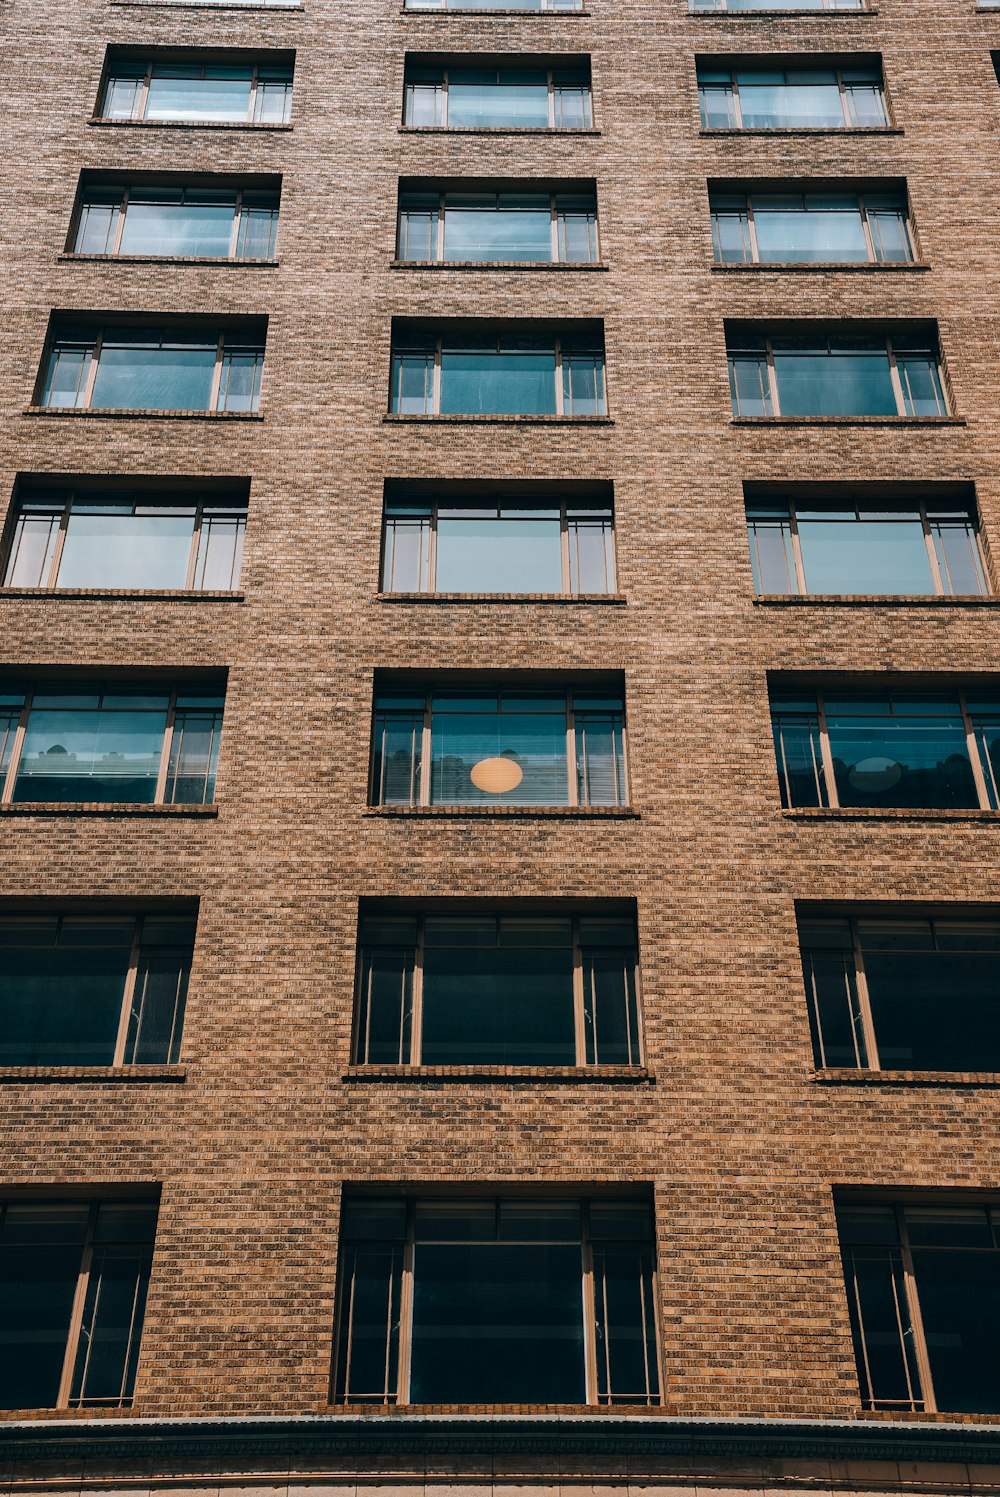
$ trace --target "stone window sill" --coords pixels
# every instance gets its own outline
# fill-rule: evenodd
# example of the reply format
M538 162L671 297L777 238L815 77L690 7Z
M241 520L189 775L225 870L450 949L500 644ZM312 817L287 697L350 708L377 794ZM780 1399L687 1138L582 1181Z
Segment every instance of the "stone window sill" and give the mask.
M220 121L111 119L100 117L92 117L86 121L88 126L113 128L120 127L135 129L169 129L192 130L232 130L254 132L287 132L293 129L293 123L279 123L240 121Z
M559 425L571 427L592 426L609 426L613 424L613 418L609 416L571 416L547 414L481 414L412 415L399 413L388 413L383 418L384 422L394 424L496 424L519 425Z
M526 135L563 136L600 136L603 132L599 127L560 127L538 126L519 127L503 126L468 127L458 126L411 126L403 125L398 127L399 133L418 135L505 135L522 136Z
M411 593L379 593L375 595L377 601L386 603L427 604L530 603L557 604L609 605L622 606L627 604L626 596L619 594L583 594L577 595L513 593Z
M161 264L171 266L199 265L216 266L231 268L277 268L280 262L276 259L255 259L215 256L190 256L118 255L95 253L64 252L57 256L58 262L67 262L127 264ZM153 4L153 0L111 0L111 3L145 5ZM186 4L186 0L178 0L178 3Z
M773 262L763 263L735 263L721 264L713 263L710 267L713 273L763 273L776 271L781 273L796 272L879 273L883 272L898 273L926 272L933 268L926 262Z
M122 419L194 420L251 422L264 420L261 412L240 412L193 410L189 411L146 409L84 409L35 406L24 408L23 414L34 417L49 417L59 419Z
M583 272L594 271L608 271L611 267L605 262L460 261L408 261L394 260L389 264L392 270L477 271Z
M199 591L192 589L104 589L25 587L0 587L0 601L7 598L36 598L55 601L60 600L76 601L87 600L103 601L117 599L131 599L143 601L222 602L243 602L246 595L241 591Z
M963 427L967 424L964 418L949 416L818 416L780 416L732 417L731 422L732 426L751 427L828 427L873 426L933 428L944 427Z
M758 595L753 598L754 605L768 607L774 606L863 607L873 606L914 608L919 607L1000 607L1000 597L977 595L852 595Z
M121 1066L0 1066L0 1083L77 1083L184 1082L187 1077L186 1066L173 1064L137 1064Z
M977 808L903 808L881 807L802 807L804 808L782 808L782 817L789 820L807 820L876 821L941 821L945 822L978 821L1000 823L1000 810Z
M810 1078L818 1083L866 1085L917 1085L973 1087L1000 1087L1000 1073L982 1072L915 1071L898 1069L874 1071L849 1068L826 1067L815 1069Z
M774 128L752 127L741 128L733 127L701 127L699 133L703 137L754 136L804 137L823 136L846 137L851 138L861 136L900 136L904 133L902 127L890 126L840 127L778 127Z
M0 816L116 817L121 816L132 818L157 817L216 818L219 811L219 804L192 805L80 802L23 802L0 803Z
M364 808L363 816L392 819L452 819L477 818L581 820L623 819L628 820L639 819L639 812L633 807L601 807L502 805L431 805L427 806L369 806Z
M456 1083L537 1082L542 1081L602 1084L615 1083L652 1083L654 1079L646 1067L623 1065L589 1066L474 1066L446 1065L438 1066L374 1064L357 1064L348 1068L343 1075L343 1081Z

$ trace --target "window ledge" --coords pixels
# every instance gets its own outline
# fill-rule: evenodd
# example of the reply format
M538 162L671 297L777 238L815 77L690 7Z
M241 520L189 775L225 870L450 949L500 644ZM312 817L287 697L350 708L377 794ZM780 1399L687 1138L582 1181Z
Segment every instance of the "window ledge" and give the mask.
M130 264L162 264L171 266L198 265L249 268L277 268L280 262L276 259L256 259L218 256L120 255L97 253L63 252L56 257L58 262L68 262ZM151 5L161 0L110 0L110 3L121 4ZM173 3L187 4L187 0L173 0Z
M598 127L501 126L472 127L468 126L413 126L401 125L398 133L418 135L492 135L599 136L604 132Z
M888 821L894 820L941 821L965 821L1000 822L1000 810L976 808L906 808L884 807L802 807L781 809L783 818L790 820L833 820Z
M639 812L633 807L605 807L502 805L451 805L401 806L369 806L364 808L363 815L377 818L458 819L467 817L480 818L593 820L608 819L639 819ZM1000 812L992 814L1000 817Z
M754 127L740 128L728 127L700 127L699 135L709 137L744 136L750 135L771 137L776 136L804 137L817 136L901 136L904 132L901 127L892 126L834 127L778 127L774 128Z
M856 19L879 14L878 6L872 5L853 9L827 8L811 6L757 8L751 9L714 10L689 8L687 13L692 19L711 20L751 19L762 15L769 18L788 17L814 17L825 20L834 17L841 19ZM124 0L114 0L114 3L124 3Z
M588 17L593 13L585 9L522 10L515 7L500 6L489 8L470 6L444 6L436 7L408 6L404 4L400 9L400 14L427 17L473 16L494 19L562 19Z
M1000 1087L1000 1073L894 1070L861 1070L853 1068L826 1067L817 1069L811 1073L811 1080L821 1083L873 1085L914 1085L976 1087Z
M611 267L605 262L499 261L422 261L394 260L389 264L392 270L481 271L579 272L598 271L608 271Z
M577 595L520 593L438 593L400 592L396 593L379 593L375 595L377 601L389 603L455 604L500 603L515 603L574 604L593 605L607 604L622 606L627 604L627 598L621 594L581 594Z
M259 412L242 412L191 410L126 409L84 409L35 406L24 408L23 414L32 417L120 419L199 420L222 421L263 421L263 415Z
M646 1067L625 1065L563 1066L450 1065L432 1066L393 1064L359 1064L350 1066L342 1077L343 1081L492 1083L497 1082L535 1082L544 1081L605 1084L610 1083L652 1083L654 1078Z
M710 267L713 273L747 273L775 271L782 273L818 271L826 273L833 272L841 273L928 272L932 267L926 262L774 262L761 263L713 263Z
M281 12L286 11L302 11L304 6L291 0L287 3L264 3L264 0L108 0L111 5L147 8L206 10L211 11L223 10Z
M176 805L170 804L75 802L25 802L0 803L0 816L53 816L76 817L99 816L216 818L219 811L218 803L203 805Z
M233 130L255 132L287 132L293 129L292 123L279 123L239 121L148 120L115 119L92 117L85 122L90 127L124 127L136 129L224 130Z
M993 595L870 595L855 594L847 595L818 595L758 595L753 598L754 606L811 606L858 607L885 606L910 608L921 607L1000 607L1000 597Z
M105 1083L110 1082L183 1082L187 1076L186 1066L173 1064L136 1064L119 1066L0 1066L0 1083L79 1082Z
M383 418L384 422L394 424L497 424L520 425L562 425L571 427L590 426L609 426L613 424L613 418L609 416L571 416L547 414L473 414L413 415L398 413L388 413Z
M731 417L731 425L744 427L827 426L840 428L852 426L931 427L964 427L968 424L964 418L949 416L775 416Z
M37 598L56 601L63 599L72 601L89 600L130 599L152 601L159 600L193 602L211 601L242 602L246 595L241 591L199 591L192 589L134 589L17 587L0 587L0 601L9 598Z

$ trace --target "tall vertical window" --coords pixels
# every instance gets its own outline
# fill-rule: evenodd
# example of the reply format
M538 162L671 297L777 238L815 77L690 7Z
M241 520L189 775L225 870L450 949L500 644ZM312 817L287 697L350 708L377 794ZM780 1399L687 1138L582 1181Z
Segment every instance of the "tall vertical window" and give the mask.
M733 416L739 418L786 417L941 417L949 414L935 332L899 330L889 335L861 330L767 333L735 325L727 329L727 345Z
M113 57L107 67L97 115L103 119L121 121L176 121L211 124L285 124L290 116L293 70L291 64L244 61L196 61Z
M67 802L201 805L213 801L224 698L217 688L79 684L75 686L55 685L28 689L0 688L0 802Z
M407 63L404 95L404 125L415 128L490 129L585 129L593 126L590 71L589 61L558 66L478 63L461 62L427 65Z
M334 1380L334 1400L344 1404L568 1404L653 1406L660 1404L653 1221L650 1207L640 1200L455 1197L359 1197L346 1199L341 1224L337 1353Z
M18 498L3 576L5 587L144 589L226 591L238 587L246 521L246 502L208 495L194 500L155 491L140 496L125 490L69 489L30 489Z
M637 939L634 919L602 914L542 916L487 912L432 915L375 913L364 916L360 933L355 1057L362 1064L552 1066L639 1065L641 1057L637 980Z
M0 1066L99 1066L172 1063L178 1060L195 929L192 917L166 915L0 914Z
M407 190L400 192L397 253L400 260L427 262L454 261L565 263L596 262L599 258L596 197L591 193L511 191L497 192Z
M895 263L912 262L915 257L905 193L896 190L776 192L764 189L744 192L711 191L710 200L715 260L721 264Z
M880 65L867 63L857 66L821 66L804 59L800 66L767 68L755 62L714 67L708 62L697 66L702 128L710 129L860 129L885 128L889 123Z
M434 690L414 693L396 689L377 690L375 700L371 799L377 805L556 806L624 806L627 801L624 732L624 704L620 693L508 690L484 685L477 691Z
M842 1203L837 1212L862 1405L865 1409L987 1414L1000 1414L1000 1215L995 1206L966 1204L957 1194L953 1205Z
M82 188L68 246L72 253L117 256L219 258L266 261L274 256L280 193L270 189L178 185L112 184L88 181Z
M43 363L37 403L46 409L172 411L250 413L258 411L264 354L264 335L228 329L207 331L182 326L166 328L137 325L74 326L59 322L55 325Z
M976 513L971 507L921 499L854 502L853 497L830 501L812 501L806 497L790 500L776 497L772 500L747 500L746 510L755 592L773 595L914 595L985 596L991 591L979 542Z
M420 331L394 333L389 412L407 415L538 415L590 417L606 415L603 332L559 334L523 332L446 332Z
M839 807L951 809L1000 807L997 776L1000 765L1000 696L983 689L917 690L852 687L827 689L799 688L776 690L770 700L782 803L785 807Z
M157 1217L155 1202L129 1200L96 1202L32 1200L0 1203L0 1409L129 1407L132 1403Z
M999 1072L1000 1063L1000 919L948 915L916 916L900 912L891 915L800 919L799 935L817 1065L869 1070Z
M613 512L610 506L593 501L531 502L512 497L486 503L463 497L431 499L426 502L387 499L385 507L382 574L384 592L585 595L613 594L616 585Z

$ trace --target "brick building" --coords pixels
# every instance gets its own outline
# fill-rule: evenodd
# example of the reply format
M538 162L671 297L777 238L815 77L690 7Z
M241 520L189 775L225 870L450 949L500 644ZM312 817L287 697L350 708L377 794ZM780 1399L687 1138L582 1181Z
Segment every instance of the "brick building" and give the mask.
M996 435L998 11L964 0L761 7L732 0L545 0L516 9L344 0L4 0L0 20L10 125L3 163L0 881L0 1480L14 1492L350 1494L566 1492L992 1492L1000 1487L1000 1081L998 852L1000 443Z

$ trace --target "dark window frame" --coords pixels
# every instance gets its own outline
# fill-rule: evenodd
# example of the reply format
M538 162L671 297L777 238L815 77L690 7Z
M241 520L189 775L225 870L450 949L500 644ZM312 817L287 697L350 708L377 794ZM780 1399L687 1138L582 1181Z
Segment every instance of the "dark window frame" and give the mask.
M133 410L152 410L154 414L167 418L176 413L206 415L255 415L259 412L266 347L266 331L255 338L228 327L206 328L204 337L196 343L197 326L181 323L176 325L148 324L134 320L127 323L106 322L74 326L62 333L59 322L50 329L43 351L41 364L33 398L33 408L42 411L65 411L100 412L112 415ZM92 405L104 342L113 342L114 334L129 330L148 333L145 347L162 346L177 342L182 346L209 349L215 345L215 359L208 401L204 407L113 407ZM61 353L79 355L81 362L76 384L76 398L73 404L50 404L46 398ZM228 408L228 383L236 359L251 357L254 361L249 406ZM145 346L137 340L135 348Z
M548 122L546 126L497 125L476 127L450 124L448 118L449 77L452 69L466 72L476 68L475 56L467 60L430 64L407 60L404 79L402 124L404 128L417 129L497 130L580 129L594 129L593 88L589 58L585 65L550 63L538 64L538 71L546 74ZM412 120L414 92L416 86L434 89L434 122L431 126L414 124ZM580 93L582 105L581 112L586 122L581 125L564 125L560 117L562 108L561 92L564 88L569 94ZM516 68L516 55L505 63L492 58L481 66L494 66L498 75L505 69ZM413 78L415 72L441 71L441 82ZM562 81L559 75L579 73L579 81Z
M524 259L513 262L524 265L596 265L601 259L599 221L596 192L574 191L557 187L537 187L529 181L523 185L523 192L514 187L497 190L490 188L474 194L483 197L524 196L549 197L550 253L547 259L533 260ZM444 257L449 199L470 195L459 188L400 188L398 196L396 258L402 264L444 264L467 263ZM587 216L590 254L585 258L572 258L565 253L567 203L588 201ZM422 208L419 212L431 215L428 244L433 239L433 253L425 256L407 254L411 230L407 216L417 210L406 199L438 198L437 209ZM509 263L499 259L476 258L475 264ZM582 206L572 211L582 217Z
M210 179L193 182L135 181L109 182L98 175L80 184L71 219L65 253L84 258L162 259L168 261L180 259L209 260L220 263L271 264L275 258L281 194L280 187L266 188L236 184L216 184ZM128 210L133 192L152 193L159 188L166 191L193 192L218 191L220 198L231 194L233 198L233 223L228 256L182 256L171 253L136 256L131 252L122 253L120 246L125 230ZM113 206L117 216L108 247L103 251L77 249L85 214L90 206L88 195L102 194L108 196L118 191L121 195L121 203ZM260 209L266 207L270 210L269 253L265 256L246 256L238 253L243 231L243 211L249 207ZM251 197L272 197L274 204L250 204L245 200ZM174 3L204 3L204 0L174 0Z
M759 60L759 55L755 54L752 58L718 64L713 68L711 57L698 60L697 80L700 123L703 130L729 130L758 132L815 130L824 132L888 130L894 127L882 63L865 65L854 62L835 61L823 67L823 57L810 54L799 60L805 65L791 69L785 61L781 65L786 72L833 71L836 75L843 116L842 125L744 125L737 76L738 71L770 71ZM860 81L845 78L845 74L863 71L877 73L879 94L884 120L877 124L852 119L851 90L854 83ZM724 85L701 77L702 72L722 72L727 65L730 71L727 106L727 125L707 124L703 90L705 86L717 90Z
M120 57L107 61L102 77L95 118L125 124L131 123L170 124L176 121L195 127L214 127L245 124L271 127L290 124L295 63L277 64L260 61L228 63L223 61L225 53L221 52L210 60L196 60L189 57L151 56L145 63L143 72L139 72L141 58ZM250 87L247 112L243 119L202 120L185 116L172 116L167 119L147 120L146 113L153 70L158 66L191 68L193 77L215 67L244 66L248 70ZM130 114L108 114L109 91L114 87L116 79L133 79L133 106ZM263 118L269 85L283 85L282 116L280 120ZM269 73L276 74L273 78L261 77ZM116 72L116 67L126 71Z
M953 403L936 328L918 334L900 328L895 331L895 342L901 346L897 354L893 331L833 328L775 330L767 328L751 331L738 324L726 336L727 361L733 420L769 421L787 419L799 421L856 420L939 420L953 417ZM788 417L782 413L775 358L775 341L791 338L803 341L807 336L816 340L808 348L804 345L800 353L833 358L841 351L846 355L876 353L883 347L896 408L895 414L838 413L814 412ZM933 413L915 412L908 382L907 359L923 358L934 373L937 410ZM763 410L758 414L741 410L740 380L737 370L748 370L755 362ZM871 348L837 350L833 341L840 336L870 341ZM926 341L918 348L906 344L915 344L918 336Z
M823 188L819 186L793 187L786 191L763 183L728 189L711 186L708 193L715 265L732 265L747 264L780 267L787 265L806 266L872 264L878 266L920 263L908 197L905 189L889 189L876 187L840 189L831 184L832 195L855 196L867 253L866 261L761 260L757 241L754 201L775 197L823 195ZM900 219L910 255L905 260L889 260L879 254L877 229L872 226L871 213L885 210L869 209L869 202L880 197L885 198L898 197ZM744 208L738 216L746 219L744 260L725 259L721 252L722 246L718 223L720 212L732 217L737 216L735 209L720 209L719 201L726 198L743 200ZM810 211L802 209L804 216Z

